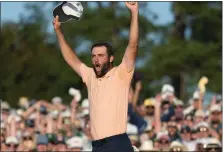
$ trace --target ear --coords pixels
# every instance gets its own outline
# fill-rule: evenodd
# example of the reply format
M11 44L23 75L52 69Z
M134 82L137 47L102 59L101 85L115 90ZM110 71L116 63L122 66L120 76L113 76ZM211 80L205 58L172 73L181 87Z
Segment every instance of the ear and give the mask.
M114 56L110 56L110 60L109 58L110 62L111 63L112 63L114 59Z

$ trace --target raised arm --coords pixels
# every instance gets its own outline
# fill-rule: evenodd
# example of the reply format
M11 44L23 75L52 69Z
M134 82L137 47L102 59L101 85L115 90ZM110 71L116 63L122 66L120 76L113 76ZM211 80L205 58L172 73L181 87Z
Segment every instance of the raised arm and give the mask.
M122 62L123 63L124 63L128 71L130 71L134 68L135 64L136 57L138 48L139 30L138 21L138 2L125 2L126 5L129 9L131 13L131 20L129 36L129 40L128 45L125 52Z
M76 54L70 47L66 41L62 32L61 33L60 24L62 24L58 21L59 17L57 16L58 17L54 18L53 23L55 32L57 36L58 41L61 49L62 54L65 60L76 72L80 77L81 75L80 70L80 66L82 62L80 60L77 56Z

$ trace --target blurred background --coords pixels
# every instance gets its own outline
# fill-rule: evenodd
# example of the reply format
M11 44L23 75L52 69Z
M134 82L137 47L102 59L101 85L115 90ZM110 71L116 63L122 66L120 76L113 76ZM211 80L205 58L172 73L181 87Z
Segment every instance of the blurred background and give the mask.
M140 2L140 41L136 69L132 84L133 90L137 90L137 82L141 82L140 91L137 100L138 107L144 103L145 99L156 96L161 90L164 84L170 84L174 91L175 98L180 99L186 105L190 104L190 99L194 97L194 93L197 89L199 80L202 76L206 76L209 80L206 86L206 91L204 95L202 104L206 107L217 100L222 91L222 6L221 2L179 2ZM41 102L46 108L46 103L50 103L54 97L59 97L59 101L68 106L74 98L67 91L72 87L78 89L81 93L82 99L87 98L87 90L81 79L77 75L65 62L61 54L53 28L52 23L53 18L52 11L59 3L57 2L1 2L1 47L0 56L1 60L0 73L0 99L9 105L8 107L17 109L21 107L21 97L30 103L43 99L46 102ZM123 2L82 2L84 9L83 15L81 21L71 21L61 25L66 39L72 48L76 50L81 60L89 66L91 66L90 49L92 44L96 42L105 41L111 43L115 51L115 65L119 65L128 42L128 35L130 19L130 15ZM27 108L33 106L30 104Z

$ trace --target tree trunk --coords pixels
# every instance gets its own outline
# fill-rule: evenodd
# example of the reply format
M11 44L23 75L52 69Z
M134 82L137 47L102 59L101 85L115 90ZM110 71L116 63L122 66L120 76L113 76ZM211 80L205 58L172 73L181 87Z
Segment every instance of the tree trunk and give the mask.
M175 20L173 32L172 34L172 38L178 40L185 40L185 32L186 26L185 21L184 14L177 10L177 2L174 2L173 6L175 10ZM184 76L182 72L179 72L179 74L174 76L172 76L172 82L175 89L176 95L176 96L182 100L184 99L184 89L185 87Z

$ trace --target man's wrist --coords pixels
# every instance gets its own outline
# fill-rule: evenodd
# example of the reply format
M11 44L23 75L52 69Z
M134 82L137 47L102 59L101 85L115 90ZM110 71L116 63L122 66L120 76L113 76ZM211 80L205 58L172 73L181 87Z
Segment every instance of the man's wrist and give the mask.
M139 13L138 9L137 11L135 10L133 11L131 11L132 18L133 17L137 17Z
M57 29L55 29L55 33L58 35L59 34L61 34L61 29L59 28Z

